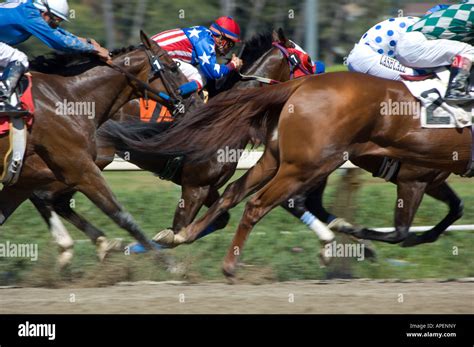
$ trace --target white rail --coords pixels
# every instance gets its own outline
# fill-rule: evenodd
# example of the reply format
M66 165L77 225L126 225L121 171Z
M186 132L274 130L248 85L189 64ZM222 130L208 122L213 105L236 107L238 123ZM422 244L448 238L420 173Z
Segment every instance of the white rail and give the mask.
M244 170L249 169L255 165L262 155L264 153L260 151L245 151L242 157L238 164L237 169ZM141 169L135 165L126 161L121 158L117 157L105 170L110 171L141 171ZM470 231L474 230L474 224L469 225L454 225L449 227L446 231ZM410 232L423 232L431 229L433 226L415 226L410 228ZM353 169L358 167L354 165L348 161L339 168L341 169ZM395 229L391 227L383 227L373 229L381 232L390 232Z

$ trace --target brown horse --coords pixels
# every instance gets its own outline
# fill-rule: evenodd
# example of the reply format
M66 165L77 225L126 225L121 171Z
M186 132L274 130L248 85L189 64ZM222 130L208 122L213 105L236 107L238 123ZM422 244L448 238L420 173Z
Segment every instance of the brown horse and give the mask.
M72 256L73 241L58 218L57 214L63 217L85 233L97 247L98 254L101 259L105 256L110 247L116 247L114 243L107 240L103 232L94 226L71 208L70 201L76 190L67 187L60 182L54 182L45 189L36 191L31 200L44 218L61 249L60 263L64 265L68 263ZM172 178L173 182L182 186L182 197L176 209L172 229L178 231L189 224L195 217L203 205L210 206L219 198L218 190L234 174L237 162L223 163L216 160L196 165L186 163ZM290 72L287 60L272 43L276 42L285 47L294 47L280 28L277 32L258 34L245 43L245 48L242 55L245 65L242 73L256 75L275 80L286 81L290 79ZM126 152L128 160L145 170L160 174L167 165L169 157L156 156L151 153L140 153L122 147L122 155ZM102 170L113 161L117 149L104 139L99 130L97 138L97 154L96 165ZM209 91L211 97L223 90L247 88L253 86L258 86L258 82L242 82L239 74L235 73L219 83L219 89L211 85ZM115 115L113 119L122 122L140 119L139 100L132 100ZM168 128L169 124L156 124L140 123L141 130L134 128L137 133L146 132L152 127L158 133ZM213 223L213 229L219 229L225 226L229 218L229 214L223 214ZM200 106L200 100L195 100L193 107ZM184 83L180 78L177 82Z
M151 138L141 144L123 138L124 133L116 130L121 125L115 124L108 129L110 137L141 149L166 154L185 154L190 161L201 162L216 156L217 151L227 146L233 148L247 137L251 128L266 129L267 143L277 138L279 143L275 154L268 145L260 162L239 180L229 186L224 196L208 212L209 216L217 215L229 208L248 193L264 184L248 202L234 239L224 262L224 272L229 275L234 274L236 262L246 239L255 224L276 206L295 194L302 193L316 186L350 157L377 156L387 156L410 164L458 174L466 173L471 157L471 133L469 129L422 129L416 116L381 116L381 105L389 102L417 102L402 83L385 80L363 74L342 72L304 78L259 90L244 90L235 95L225 94L217 97L195 115L185 119L160 138ZM190 242L196 233L194 223L166 242L175 243ZM364 238L378 239L383 233L373 234L363 230L354 235ZM266 171L277 172L273 175L265 175Z
M3 224L19 205L36 191L56 181L70 188L81 192L123 229L127 230L132 236L148 248L153 247L133 219L124 209L111 191L95 163L97 154L96 145L96 129L109 119L127 102L148 92L149 97L162 103L168 103L157 94L158 90L153 87L164 89L161 80L152 70L152 59L163 56L163 51L142 32L141 37L144 46L134 50L122 52L113 58L113 64L109 66L95 58L88 57L60 69L53 68L55 73L33 72L33 96L36 102L36 111L35 122L29 135L28 146L23 169L17 185L5 187L0 193L0 223ZM77 104L89 103L94 114L84 114L75 110ZM8 136L3 136L0 140L0 155L4 155L8 144ZM54 60L43 60L44 70L50 72L51 65L57 65ZM167 62L173 64L171 60Z

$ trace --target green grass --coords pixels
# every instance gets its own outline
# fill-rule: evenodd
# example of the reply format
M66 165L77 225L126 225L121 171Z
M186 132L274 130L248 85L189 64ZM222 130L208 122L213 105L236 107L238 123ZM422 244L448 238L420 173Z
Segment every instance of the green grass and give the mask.
M394 245L375 243L379 258L376 262L349 260L339 261L325 269L320 269L318 258L319 244L314 234L282 209L276 208L256 226L247 243L241 261L246 265L239 271L242 276L256 283L273 280L321 279L348 272L357 277L386 278L452 278L474 276L474 232L448 232L436 243L407 249ZM0 243L8 241L19 243L38 242L40 254L38 262L15 258L0 258L0 284L22 283L28 285L55 286L73 283L81 285L104 285L121 281L183 279L193 281L222 279L221 264L243 211L244 203L231 211L232 217L228 227L192 244L164 251L179 263L187 266L185 275L170 274L152 255L131 255L115 254L104 264L99 264L96 259L94 246L89 242L80 242L75 244L75 256L72 266L65 272L58 273L55 264L57 249L45 225L30 202L23 204L0 231ZM180 196L180 187L159 180L151 174L143 172L107 172L106 178L121 202L134 217L148 236L152 237L158 231L171 225L175 206ZM371 227L392 226L396 187L364 174L361 179L364 183L353 204L355 208L352 222ZM76 210L91 220L110 237L118 237L132 241L126 232L117 227L85 198L78 193L75 203ZM466 209L464 217L457 224L474 224L474 190L471 181L453 176L449 181L465 202ZM448 212L446 206L426 196L415 221L414 225L434 225ZM329 208L333 207L339 175L335 173L331 179L325 197L325 203ZM65 223L75 240L87 239L82 233ZM459 255L453 255L454 246L459 250Z

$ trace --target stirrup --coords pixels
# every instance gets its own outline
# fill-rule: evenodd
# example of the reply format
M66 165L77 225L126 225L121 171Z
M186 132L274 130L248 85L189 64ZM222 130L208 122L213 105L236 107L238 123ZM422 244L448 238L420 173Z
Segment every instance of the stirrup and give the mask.
M25 116L29 114L29 111L22 108L16 107L13 106L7 103L3 102L3 105L0 101L0 116L18 117Z
M446 95L444 98L445 101L449 103L455 103L457 104L470 102L474 101L474 100L472 97L469 93L464 93L466 94L456 95Z

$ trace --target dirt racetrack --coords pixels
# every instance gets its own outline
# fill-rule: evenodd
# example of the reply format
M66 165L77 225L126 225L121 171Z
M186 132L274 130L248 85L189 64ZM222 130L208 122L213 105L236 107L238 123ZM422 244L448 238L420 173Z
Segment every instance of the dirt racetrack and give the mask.
M456 281L438 281L432 280L414 281L343 280L286 282L260 285L215 283L188 284L181 282L150 282L122 283L111 287L46 289L40 288L0 288L0 314L21 313L29 314L38 313L50 314L59 313L89 313L94 314L131 313L135 314L202 313L214 314L221 313L300 313L304 314L347 313L474 313L474 279L470 278Z

